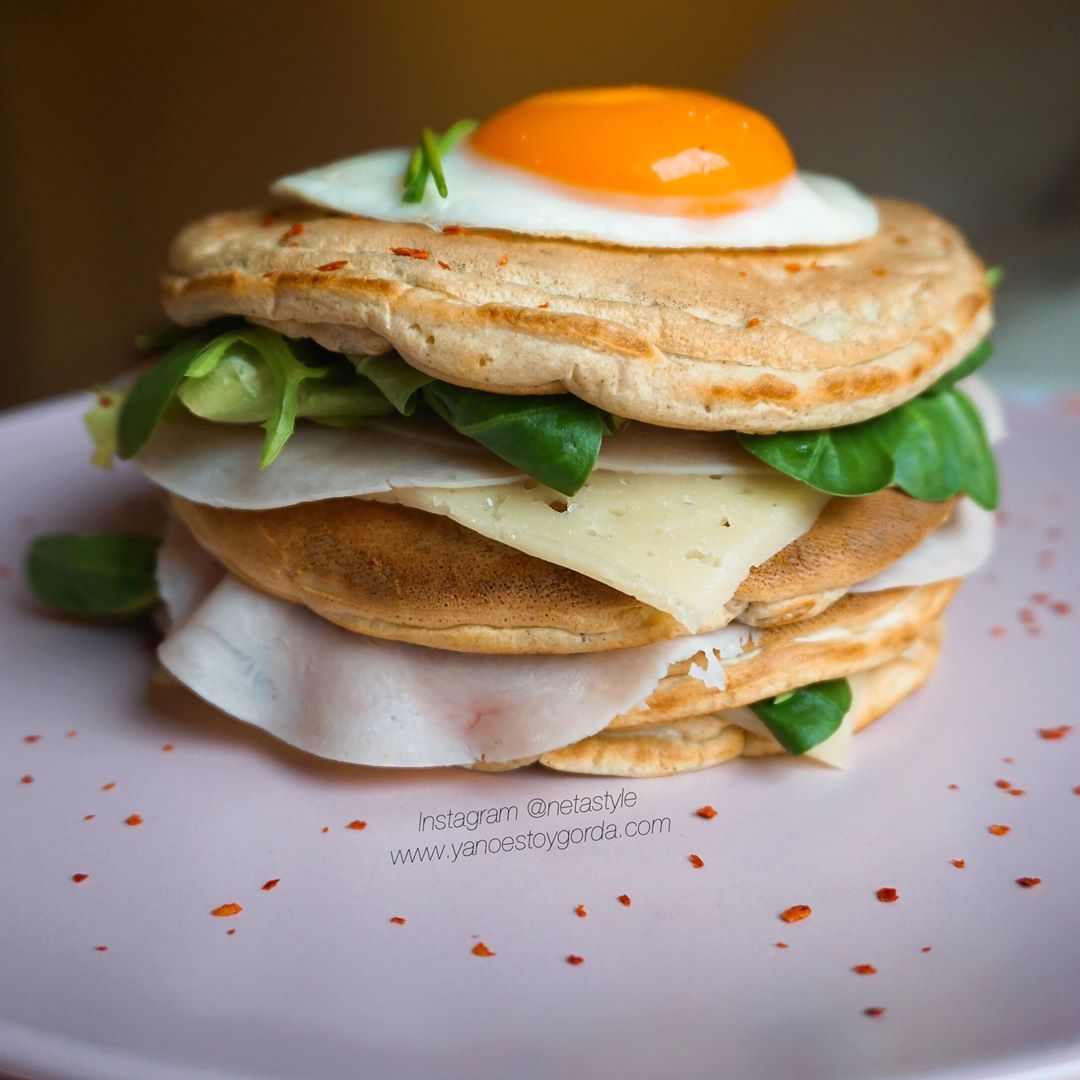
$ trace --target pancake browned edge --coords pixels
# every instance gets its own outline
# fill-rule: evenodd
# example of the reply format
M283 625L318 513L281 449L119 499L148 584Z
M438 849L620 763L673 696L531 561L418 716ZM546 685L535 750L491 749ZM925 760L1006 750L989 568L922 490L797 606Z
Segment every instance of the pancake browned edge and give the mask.
M923 208L882 200L880 230L867 240L839 248L729 251L650 251L471 230L446 233L303 208L221 214L188 226L175 241L163 282L164 309L184 326L233 315L339 352L381 354L393 350L416 369L450 383L504 394L569 393L622 417L672 428L760 433L839 426L881 414L914 397L955 366L986 335L992 319L984 268L953 227ZM949 519L957 502L921 503L893 489L861 497L830 499L810 530L749 572L722 614L756 629L742 656L726 663L726 689L712 689L691 675L692 656L673 666L646 702L585 740L523 761L475 763L478 769L505 769L538 762L553 769L610 775L661 776L781 751L747 706L822 680L850 679L853 726L862 729L920 686L937 660L943 612L958 584L957 580L868 594L848 591L895 563ZM221 509L173 496L172 505L201 546L241 580L360 634L460 652L516 655L599 652L685 636L676 618L598 581L491 540L435 513L367 499L333 499L266 510Z

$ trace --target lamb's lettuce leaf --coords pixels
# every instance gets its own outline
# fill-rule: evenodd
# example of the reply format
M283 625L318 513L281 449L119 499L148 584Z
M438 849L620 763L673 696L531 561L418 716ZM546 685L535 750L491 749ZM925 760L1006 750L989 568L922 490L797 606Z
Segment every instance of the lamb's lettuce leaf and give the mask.
M779 744L790 754L800 755L819 745L836 732L851 706L853 696L847 679L835 679L812 684L754 703L750 707L765 725Z

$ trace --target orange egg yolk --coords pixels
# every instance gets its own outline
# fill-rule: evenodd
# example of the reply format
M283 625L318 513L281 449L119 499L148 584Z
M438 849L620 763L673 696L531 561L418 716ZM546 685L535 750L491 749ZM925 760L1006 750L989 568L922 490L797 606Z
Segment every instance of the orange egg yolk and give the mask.
M773 198L782 182L795 172L795 160L785 139L768 117L732 100L697 91L634 86L553 92L537 95L504 109L477 127L469 143L472 151L543 178L575 187L577 196L643 212L687 216L708 216L745 210Z

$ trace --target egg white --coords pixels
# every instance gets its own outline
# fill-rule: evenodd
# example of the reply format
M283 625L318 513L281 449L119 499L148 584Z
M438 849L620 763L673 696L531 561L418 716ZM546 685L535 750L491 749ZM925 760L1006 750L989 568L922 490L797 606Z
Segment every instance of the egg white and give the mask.
M878 228L878 213L872 201L843 180L811 173L798 173L783 183L774 199L748 210L710 217L691 217L654 215L605 205L592 192L585 198L576 197L576 190L486 158L462 146L442 159L449 195L441 199L430 179L422 203L402 203L402 181L410 151L399 148L379 150L285 177L274 184L271 191L333 210L387 221L421 223L436 228L453 225L639 247L670 248L745 248L837 245L853 242L872 235Z

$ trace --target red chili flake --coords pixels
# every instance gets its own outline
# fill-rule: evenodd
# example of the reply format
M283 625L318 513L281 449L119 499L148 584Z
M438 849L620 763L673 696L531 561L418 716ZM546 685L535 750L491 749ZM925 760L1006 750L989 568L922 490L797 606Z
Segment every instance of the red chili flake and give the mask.
M129 826L140 826L143 822L143 818L137 813L133 813L125 819L124 823Z
M550 307L550 302L544 302L537 305L538 308L542 309L546 309Z
M932 946L925 946L921 948L921 952L926 953L928 953L932 951Z
M876 1018L882 1016L885 1012L885 1007L874 1006L873 1007L869 1007L863 1010L865 1016Z
M990 629L990 636L997 638L1005 636L1006 632L1006 628L1002 626L995 626Z
M1037 729L1039 737L1045 740L1059 740L1063 738L1072 731L1072 725L1064 724L1054 728L1043 728Z
M1015 759L1011 757L1004 757L1001 762L1008 764L1015 764Z
M23 737L24 743L31 744L38 742L42 737L39 735L28 735Z
M393 916L388 920L392 923L398 925L406 925L406 918L399 916Z
M330 829L329 826L326 826L322 827L321 832L325 834L329 833Z
M1009 826L1000 824L993 824L988 827L988 832L996 836L1003 836L1007 834L1011 831Z
M96 816L95 814L91 813L84 816L83 820L88 821L93 820Z
M948 790L954 791L959 790L959 786L954 783L948 784Z
M407 247L393 247L390 249L393 254L400 256L404 256L420 260L427 260L430 256L430 252L424 249L411 248Z
M175 748L174 744L168 743L163 744L161 748L163 752L174 752Z
M799 273L802 269L802 264L795 262L791 262L784 264L784 270L789 273Z
M280 879L270 879L262 885L261 889L268 892L273 890L280 883Z
M878 970L873 964L863 963L852 967L852 971L858 975L867 976L876 974Z
M358 831L361 830L366 829L367 825L366 821L358 819L355 819L347 824L345 828Z
M114 780L103 785L101 791L106 792L113 790L117 785L117 784Z
M498 266L505 267L508 263L508 257L504 254L498 261Z
M621 905L629 907L632 903L631 897L626 894L620 894L617 898Z
M785 949L789 948L788 943L780 941L774 942L774 947L780 949Z
M571 954L566 957L566 962L571 965L576 966L581 964L584 962L584 958L578 955Z
M716 817L718 812L710 805L705 805L696 810L697 815L705 819L711 819Z
M279 275L279 271L275 270L268 270L260 276L265 279L270 279Z
M587 916L587 911L584 905L580 904L575 907L575 913L578 917L583 918Z
M780 919L786 923L794 923L805 919L811 916L813 909L809 906L804 904L799 904L788 908L779 915Z
M1022 796L1026 794L1026 791L1023 789L1016 788L1012 788L1008 790L1008 794L1012 796Z
M881 887L876 892L876 896L879 901L885 903L896 902L899 898L899 893L894 887Z
M1001 789L1009 789L1011 786L1011 782L1007 780L1003 779L999 779L995 782L995 786Z
M695 868L701 868L704 866L704 862L698 854L691 854L688 856L690 864Z
M1049 594L1042 592L1031 594L1030 598L1031 602L1040 605L1046 605L1050 600Z
M20 782L23 784L30 784L34 782L34 776L27 774L22 776Z
M482 942L477 942L473 947L471 951L474 956L483 957L491 957L497 955Z
M232 936L236 934L236 930L235 928L231 928L226 931L226 935L228 936Z
M442 260L437 260L437 265L441 268L445 270L450 270L450 264Z
M954 867L962 869L966 867L966 861L961 858L956 859L952 859L951 863Z
M301 223L294 223L283 233L279 239L279 243L286 243L304 232L305 226Z
M466 229L459 225L447 225L442 228L443 234L450 235L462 235L466 233Z
M329 272L338 270L348 265L348 260L337 260L319 266L317 269L321 272Z
M78 734L78 730L72 730L67 733L66 737L70 739L71 738L75 738Z
M1015 880L1017 884L1024 888L1032 888L1041 884L1041 879L1037 877L1022 877Z
M1026 624L1034 624L1037 620L1037 614L1029 608L1022 608L1019 613L1020 621Z
M878 267L871 270L872 274L879 277L883 277L887 275L887 270L884 268Z
M103 945L99 945L94 947L94 951L102 953L108 951L108 946Z
M213 917L232 917L237 915L243 911L242 905L234 902L228 902L217 907L210 912Z
M75 883L81 883L88 879L89 875L85 873L80 873L73 874L71 880Z
M761 320L757 317L753 317L746 321L745 326L747 328L753 328L759 325Z
M1052 611L1059 615L1066 615L1070 613L1072 609L1070 603L1063 601L1057 601L1050 605Z
M1080 784L1072 789L1074 795L1080 796Z

